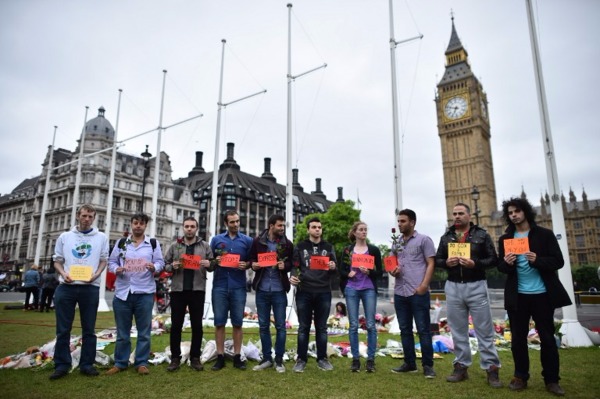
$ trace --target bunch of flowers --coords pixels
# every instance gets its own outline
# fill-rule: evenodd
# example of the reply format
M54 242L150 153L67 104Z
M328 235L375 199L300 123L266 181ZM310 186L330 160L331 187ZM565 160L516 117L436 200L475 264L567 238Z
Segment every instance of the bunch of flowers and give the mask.
M279 239L277 242L276 247L277 259L278 263L280 261L285 262L287 259L286 252L287 248L285 239ZM273 269L277 269L278 265L277 264L273 266Z
M351 265L352 263L352 252L349 247L346 247L343 252L342 255L342 262L348 265Z
M403 250L403 242L399 241L400 240L400 236L396 235L396 229L392 227L391 231L392 233L391 237L392 243L391 252L395 255L396 255Z
M119 256L120 258L124 260L126 255L127 250L127 246L133 242L129 236L129 232L124 230L123 234L124 240L123 239L119 240L119 245L118 247L120 251Z

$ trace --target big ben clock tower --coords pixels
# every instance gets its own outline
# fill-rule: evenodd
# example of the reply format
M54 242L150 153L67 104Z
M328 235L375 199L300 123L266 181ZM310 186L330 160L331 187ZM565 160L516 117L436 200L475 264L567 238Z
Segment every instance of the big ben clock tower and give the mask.
M492 212L497 210L496 194L490 140L490 129L486 95L480 83L471 70L468 59L468 55L457 34L452 16L452 30L449 44L445 53L446 59L445 72L437 87L436 102L439 135L441 143L447 213L448 220L450 223L452 210L457 201L471 205L473 223L478 219L482 228L488 226L491 219ZM479 193L476 210L472 193L475 185Z

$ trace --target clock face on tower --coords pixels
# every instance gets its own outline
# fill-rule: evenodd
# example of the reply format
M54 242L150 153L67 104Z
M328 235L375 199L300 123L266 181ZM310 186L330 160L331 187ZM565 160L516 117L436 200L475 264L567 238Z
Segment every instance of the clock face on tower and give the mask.
M444 112L447 118L452 119L458 119L462 117L466 114L468 107L467 101L464 97L460 96L455 96L448 101L444 107Z

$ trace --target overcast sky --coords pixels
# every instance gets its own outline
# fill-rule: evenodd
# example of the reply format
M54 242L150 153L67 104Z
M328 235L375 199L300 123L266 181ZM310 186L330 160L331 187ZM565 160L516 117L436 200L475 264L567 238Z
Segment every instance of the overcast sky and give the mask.
M22 180L41 174L41 164L52 139L53 125L59 125L55 146L74 150L82 127L86 105L90 107L88 119L95 117L100 106L106 107L106 118L116 125L118 89L124 89L118 135L121 140L158 126L163 70L168 69L163 126L203 113L204 117L164 132L161 149L170 155L174 178L187 176L195 161L195 151L204 151L204 169L213 170L222 38L226 40L223 102L227 103L266 88L266 94L231 105L223 112L221 162L228 142L235 142L235 157L244 172L261 175L264 157L272 157L272 171L279 183L285 184L286 91L288 10L285 1L265 0L243 1L127 1L30 0L0 2L0 132L2 140L0 163L0 194L10 193ZM424 39L399 46L396 52L403 142L403 206L417 211L417 230L432 237L437 244L446 220L442 165L434 99L436 87L444 72L446 50L450 37L452 8L459 37L468 51L472 69L488 94L497 202L520 193L522 185L535 205L548 188L527 21L525 0L489 1L394 1L395 37L398 41L423 33ZM300 78L293 85L294 166L299 167L299 179L306 192L315 190L315 178L321 177L323 190L330 200L336 200L338 186L344 187L344 197L355 200L359 190L363 218L370 226L370 238L377 243L389 242L389 230L395 225L394 206L389 12L387 0L300 0L292 8L292 75L297 75L327 62L328 67ZM600 198L599 160L600 138L597 117L600 107L597 78L600 52L600 2L593 0L547 0L534 2L560 185L566 196L571 186L580 200L583 186L591 200ZM149 143L149 151L156 155L156 133L129 142L120 150L138 156Z

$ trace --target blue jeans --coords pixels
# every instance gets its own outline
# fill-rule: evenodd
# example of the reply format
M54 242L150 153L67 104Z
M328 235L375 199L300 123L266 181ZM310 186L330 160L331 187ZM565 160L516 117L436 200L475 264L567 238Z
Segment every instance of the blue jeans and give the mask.
M232 326L237 327L241 327L243 323L243 316L246 300L247 293L245 287L230 289L215 287L212 288L212 303L214 315L214 324L216 327L225 326L227 322L228 312L231 320Z
M331 292L313 293L299 290L296 295L296 305L299 322L297 350L297 354L299 359L306 361L308 348L311 323L314 312L315 335L317 351L317 359L327 359L327 321L331 306L331 301L332 297Z
M115 296L113 300L113 307L115 319L117 326L117 337L115 351L114 355L115 359L115 366L123 369L128 367L131 350L131 346L130 333L132 325L132 319L135 318L137 333L137 337L134 367L147 366L150 353L152 312L154 301L154 293L135 294L129 293L127 300L124 301Z
M272 340L270 332L270 320L271 308L273 311L276 331L275 358L282 358L285 352L286 334L286 325L285 327L286 318L287 296L285 291L263 291L259 289L256 293L256 304L258 316L259 327L263 358L272 361Z
M375 322L375 318L377 299L377 295L375 289L371 289L357 290L350 287L346 287L345 292L346 302L350 327L349 332L349 337L351 348L352 358L359 359L359 341L358 337L359 317L359 309L360 301L362 301L365 314L367 333L367 340L368 346L367 355L368 359L374 359L377 343L377 331Z
M99 287L91 285L75 284L61 284L56 289L54 298L56 322L56 341L54 357L55 369L57 370L68 371L71 367L70 337L75 314L76 305L79 305L80 318L82 329L82 337L81 356L79 365L82 370L92 367L95 361L97 338L95 334L95 327L97 312L99 301Z
M405 363L411 366L416 366L416 362L415 345L413 331L413 318L417 327L422 355L422 365L432 367L433 365L433 354L432 337L430 328L430 293L428 292L422 295L415 294L409 297L405 297L398 295L394 295L394 305L401 333L401 338L404 355Z

